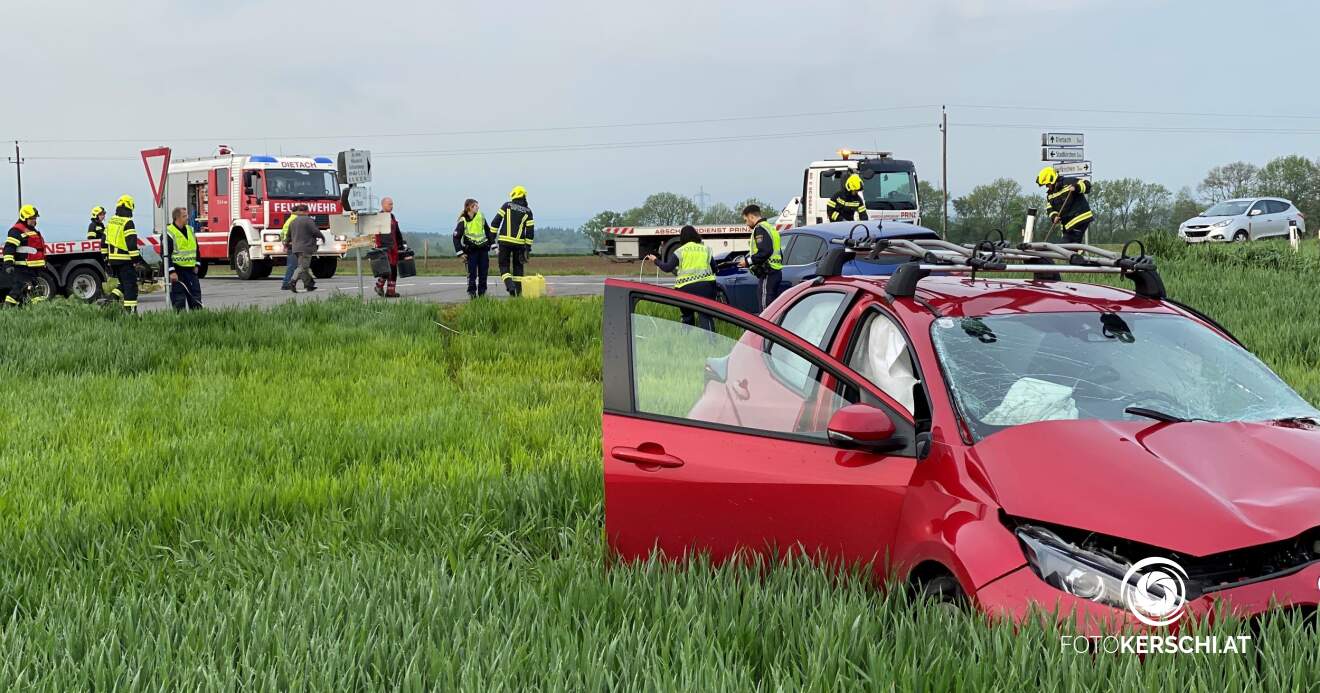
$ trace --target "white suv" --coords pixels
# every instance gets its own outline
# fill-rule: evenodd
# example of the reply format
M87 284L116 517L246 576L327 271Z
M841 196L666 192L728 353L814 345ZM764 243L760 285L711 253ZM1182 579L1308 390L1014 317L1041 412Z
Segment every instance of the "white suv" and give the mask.
M1227 200L1213 206L1196 217L1181 223L1178 233L1180 238L1189 243L1234 241L1239 242L1274 236L1288 237L1290 221L1296 221L1299 234L1305 234L1305 217L1289 200L1265 197Z

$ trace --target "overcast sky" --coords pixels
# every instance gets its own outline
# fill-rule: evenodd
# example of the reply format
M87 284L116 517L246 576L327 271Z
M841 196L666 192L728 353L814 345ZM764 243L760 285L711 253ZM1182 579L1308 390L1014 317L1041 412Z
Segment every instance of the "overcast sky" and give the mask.
M467 195L494 207L515 183L524 185L542 226L575 225L601 209L624 209L664 190L730 203L753 195L780 205L800 188L803 165L843 146L885 149L915 161L922 179L940 181L939 104L950 104L949 184L955 195L1000 175L1030 184L1038 167L1040 130L1083 130L1098 178L1137 176L1176 188L1197 183L1209 166L1240 159L1259 163L1288 152L1315 156L1320 139L1320 101L1308 37L1320 14L1314 2L991 0L826 1L502 2L279 0L88 2L6 0L0 7L7 45L0 71L8 92L0 117L0 138L25 140L24 199L39 205L48 236L80 235L89 208L125 193L148 197L138 149L166 143L179 155L207 155L221 142L247 153L330 154L352 146L374 150L375 192L395 196L404 229L446 230ZM0 166L0 198L14 202L14 166Z

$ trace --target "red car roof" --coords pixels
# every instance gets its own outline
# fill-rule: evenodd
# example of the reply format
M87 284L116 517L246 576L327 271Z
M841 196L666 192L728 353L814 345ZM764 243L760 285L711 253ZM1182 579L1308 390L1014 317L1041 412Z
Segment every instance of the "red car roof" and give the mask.
M1129 290L1094 284L1056 281L1038 281L1022 279L977 279L973 281L965 276L933 276L921 280L916 296L943 315L958 317L1047 312L1079 312L1083 311L1106 312L1133 311L1179 313L1176 309L1160 301L1141 297ZM883 294L887 277L837 277L829 283L845 283L875 294Z

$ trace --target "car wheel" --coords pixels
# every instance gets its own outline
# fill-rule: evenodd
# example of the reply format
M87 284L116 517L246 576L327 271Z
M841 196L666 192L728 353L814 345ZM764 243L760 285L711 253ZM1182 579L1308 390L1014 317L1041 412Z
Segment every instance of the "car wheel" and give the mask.
M1245 230L1238 230L1234 235L1232 240L1236 243L1243 243L1249 241L1250 239L1248 232Z
M920 582L917 587L918 596L937 604L953 610L960 610L968 604L967 596L955 578L950 575L938 575Z
M69 297L78 299L87 302L94 302L102 296L103 290L103 281L101 273L97 270L89 267L80 267L71 272L67 281L67 293Z

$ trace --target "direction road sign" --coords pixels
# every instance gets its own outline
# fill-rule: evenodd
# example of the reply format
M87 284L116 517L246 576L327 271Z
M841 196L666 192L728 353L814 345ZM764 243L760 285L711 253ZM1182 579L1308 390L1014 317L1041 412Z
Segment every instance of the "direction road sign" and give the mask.
M1042 133L1042 146L1055 147L1080 147L1084 146L1084 135L1081 133L1048 133Z
M168 173L171 151L170 147L160 147L140 151L154 199L156 208L161 206L165 188L165 179Z
M1089 160L1070 163L1060 163L1054 166L1055 170L1060 176L1077 177L1088 177L1092 175L1092 164Z
M1067 162L1078 162L1085 159L1083 148L1072 148L1042 147L1042 161Z
M375 212L372 208L371 192L370 188L366 187L354 186L348 190L348 205L352 211L363 212Z
M338 155L338 165L340 182L351 185L367 183L371 181L371 153L367 150L353 150L342 151Z

